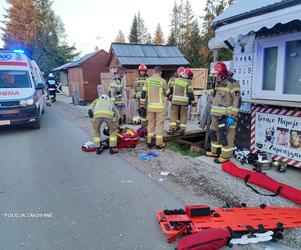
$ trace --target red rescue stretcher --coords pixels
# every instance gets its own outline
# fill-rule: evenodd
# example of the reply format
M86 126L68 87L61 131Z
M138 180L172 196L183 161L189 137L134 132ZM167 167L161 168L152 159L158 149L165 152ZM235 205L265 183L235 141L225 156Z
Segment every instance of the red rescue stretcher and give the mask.
M252 232L252 230L259 231L268 231L266 230L279 231L289 228L301 227L301 208L282 207L272 206L229 208L223 208L211 209L207 206L186 206L185 210L181 209L177 210L166 210L157 212L156 217L160 224L163 233L170 237L166 240L170 243L176 240L179 236L183 235L196 233L211 228L227 229L232 232L245 233Z
M252 171L247 169L241 168L231 162L227 162L222 165L222 170L238 178L243 180L247 186L257 193L262 195L260 192L250 185L251 184L261 187L274 193L274 194L262 194L267 196L274 196L279 195L285 198L298 204L301 204L301 191L293 187L275 180L265 174L260 173Z

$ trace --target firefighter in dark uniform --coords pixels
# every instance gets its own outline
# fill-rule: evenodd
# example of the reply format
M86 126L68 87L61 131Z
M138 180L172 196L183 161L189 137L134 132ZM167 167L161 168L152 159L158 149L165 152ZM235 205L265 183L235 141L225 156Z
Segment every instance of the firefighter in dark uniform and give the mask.
M217 163L223 163L229 161L233 154L233 149L237 122L237 118L239 111L241 103L241 95L240 86L239 82L232 78L232 73L228 71L228 70L225 64L220 62L215 65L214 69L217 73L216 78L216 84L214 92L214 96L212 104L211 113L212 120L210 128L211 146L211 151L205 153L209 157L215 157L214 161Z
M48 78L46 82L46 84L48 88L48 93L51 101L56 102L56 95L57 83L54 77L53 73L50 73L48 76Z

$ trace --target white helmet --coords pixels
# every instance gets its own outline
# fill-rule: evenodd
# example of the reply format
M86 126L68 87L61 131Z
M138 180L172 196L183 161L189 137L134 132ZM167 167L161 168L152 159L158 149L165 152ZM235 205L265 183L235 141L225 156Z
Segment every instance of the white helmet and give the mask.
M109 96L105 94L102 94L101 97L101 99L104 99L109 100Z
M48 77L49 76L50 77L54 77L53 73L49 73Z

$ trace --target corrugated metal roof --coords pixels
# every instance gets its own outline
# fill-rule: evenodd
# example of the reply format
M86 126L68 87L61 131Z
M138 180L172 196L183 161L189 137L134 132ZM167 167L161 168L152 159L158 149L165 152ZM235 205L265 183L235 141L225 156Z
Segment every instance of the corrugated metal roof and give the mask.
M278 3L284 2L288 2L291 0L236 0L234 4L233 4L227 9L217 17L214 19L213 23L229 18L240 15L246 13L252 12Z
M124 44L116 43L112 43L112 48L121 65L125 66L128 65L134 66L133 65L145 64L149 66L154 65L152 66L160 65L158 66L178 65L185 66L189 65L189 63L184 56L176 46L158 45Z
M98 52L94 52L87 54L79 59L79 60L74 61L63 65L52 70L53 72L55 71L59 71L80 66L83 62L95 55Z

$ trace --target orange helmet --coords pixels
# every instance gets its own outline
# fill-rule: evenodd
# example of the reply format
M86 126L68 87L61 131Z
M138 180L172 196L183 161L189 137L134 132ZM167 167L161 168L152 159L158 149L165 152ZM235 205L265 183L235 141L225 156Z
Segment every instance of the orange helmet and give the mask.
M193 74L192 70L187 68L185 71L186 76L187 74L188 79L192 79L193 78Z
M183 67L179 67L177 70L177 76L179 76L184 73L185 73L185 68Z
M145 71L146 72L148 70L146 66L143 64L142 64L138 67L138 71Z
M227 66L222 62L218 62L214 67L214 71L216 71L218 75L222 76L222 77L227 75L228 71Z

